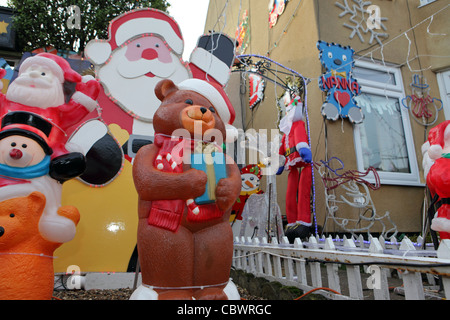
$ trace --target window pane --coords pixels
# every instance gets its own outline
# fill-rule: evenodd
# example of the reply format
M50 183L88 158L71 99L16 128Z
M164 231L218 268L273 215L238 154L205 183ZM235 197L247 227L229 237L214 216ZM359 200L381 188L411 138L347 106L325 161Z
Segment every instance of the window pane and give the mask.
M367 80L381 83L388 84L396 85L395 77L394 74L388 72L371 69L369 69L361 67L355 67L353 70L353 74L355 78L359 79L363 79Z
M357 102L364 112L365 118L363 123L359 125L363 159L364 169L367 169L370 165L379 171L388 172L394 172L411 173L403 124L401 115L400 106L398 99L372 94L363 93L355 98Z

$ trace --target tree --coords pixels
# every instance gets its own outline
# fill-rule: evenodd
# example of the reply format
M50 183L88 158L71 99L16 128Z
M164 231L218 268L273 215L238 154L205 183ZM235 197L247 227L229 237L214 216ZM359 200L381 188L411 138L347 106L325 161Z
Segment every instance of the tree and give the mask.
M171 5L165 0L116 0L112 1L108 0L8 0L8 6L14 9L15 13L13 20L15 30L18 37L18 50L23 51L30 51L34 49L48 46L52 46L60 50L65 50L79 52L83 52L86 44L91 40L96 38L103 39L107 39L109 22L119 15L130 10L145 7L150 7L164 11ZM72 14L67 8L73 5L80 7L80 28L69 28L67 22L74 21Z

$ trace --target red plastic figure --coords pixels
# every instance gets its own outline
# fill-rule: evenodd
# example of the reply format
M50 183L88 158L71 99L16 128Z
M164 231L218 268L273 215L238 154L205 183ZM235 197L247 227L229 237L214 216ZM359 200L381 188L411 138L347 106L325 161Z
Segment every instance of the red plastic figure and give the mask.
M427 184L433 197L436 195L439 197L437 203L437 213L432 221L431 229L440 233L440 239L450 239L450 124L450 120L448 120L435 127L430 131L428 140L430 144L430 148L428 152L430 158L435 161L431 166L427 175Z
M2 120L8 112L22 111L37 115L50 122L53 126L48 134L49 147L53 150L52 159L69 152L64 147L69 137L65 132L71 127L78 124L86 115L97 107L96 101L100 87L99 83L93 79L84 78L72 69L67 61L61 57L53 54L43 53L25 59L20 68L18 77L10 84L6 95L0 93L0 116ZM63 85L65 81L73 82L77 84L75 92L69 102L65 103L65 99Z
M310 193L312 181L312 170L311 166L312 156L304 123L302 105L297 96L291 101L287 107L287 115L280 121L280 129L283 133L281 145L279 153L285 156L286 160L284 165L277 174L281 174L282 170L289 170L286 198L286 213L288 225L285 234L291 243L297 238L303 238L309 236L311 224Z

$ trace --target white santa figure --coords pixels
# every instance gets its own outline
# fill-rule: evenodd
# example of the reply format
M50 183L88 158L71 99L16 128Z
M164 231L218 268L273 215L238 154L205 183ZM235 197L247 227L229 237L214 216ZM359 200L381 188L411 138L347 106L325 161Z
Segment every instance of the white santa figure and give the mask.
M98 101L103 111L102 118L108 124L115 123L130 133L130 139L124 149L131 158L142 145L151 141L154 134L152 122L154 114L160 103L154 92L155 84L164 79L170 79L176 84L193 77L213 81L223 86L227 83L234 58L234 41L222 34L213 34L200 37L198 44L191 56L191 63L184 62L182 58L184 43L181 31L175 20L164 12L149 7L125 13L111 21L109 28L109 40L93 40L88 43L85 50L85 54L88 60L94 64L97 76L104 89L99 96Z
M38 115L50 123L52 127L48 135L48 142L53 151L52 158L67 154L66 145L68 138L67 130L74 126L80 125L83 118L98 107L96 101L100 87L99 83L91 76L83 77L71 68L68 62L61 57L53 54L42 53L24 60L20 66L18 76L9 86L6 95L0 94L0 114L2 118L10 112L23 111ZM66 81L76 83L76 91L66 104L63 85ZM4 76L5 72L3 69L0 76Z

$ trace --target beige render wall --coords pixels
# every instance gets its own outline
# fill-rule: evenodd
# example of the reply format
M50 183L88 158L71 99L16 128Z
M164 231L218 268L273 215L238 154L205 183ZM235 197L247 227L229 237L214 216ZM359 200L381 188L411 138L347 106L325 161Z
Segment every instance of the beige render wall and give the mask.
M240 17L245 9L249 9L251 42L245 53L266 56L300 73L312 81L307 87L307 102L311 135L311 145L314 161L319 161L334 156L342 159L347 170L356 169L356 160L353 137L353 129L349 121L324 122L319 110L325 98L318 86L318 79L322 71L315 42L320 40L350 45L358 55L380 60L401 66L406 96L410 93L411 71L406 63L409 44L407 38L402 33L444 7L447 2L439 0L418 10L418 0L372 0L372 4L380 5L381 16L389 18L385 23L390 38L383 39L384 43L392 41L381 49L378 43L368 44L369 37L363 44L356 35L353 39L349 39L350 30L342 25L349 20L349 15L339 18L342 10L335 6L336 1L322 0L291 0L274 28L268 29L268 1L254 0L242 0L242 8L238 0L230 0L227 5L225 0L215 0L210 2L205 31L211 30L222 31L233 37ZM417 232L421 231L422 205L425 192L424 187L389 186L384 184L380 190L370 192L378 214L388 211L401 232ZM410 50L410 67L414 70L433 66L423 73L431 87L430 96L440 97L436 81L435 72L450 66L449 59L428 56L446 56L449 51L449 41L427 33L429 20L414 29L415 35L411 31L407 34L412 42ZM274 98L281 95L284 90L267 82L264 101L253 111L248 108L248 104L243 105L243 128L268 129L276 128L277 112ZM325 218L325 201L323 184L316 172L315 181L317 222L322 225ZM411 119L416 154L420 170L422 158L420 149L426 134L424 128ZM443 33L450 28L444 11L435 16L429 32ZM277 178L278 203L284 215L287 172ZM241 85L243 80L234 74L228 87ZM240 110L239 101L246 101L247 91L243 97L231 97L237 109ZM327 132L327 156L325 150L325 128ZM328 224L327 231L337 231L332 225ZM346 214L351 217L357 214L350 210ZM239 90L227 88L235 94ZM420 59L412 59L420 54ZM442 113L439 122L444 120Z
M362 44L357 36L349 40L350 30L342 25L348 21L349 15L341 18L338 17L342 10L328 1L318 0L316 6L319 13L319 29L320 39L329 42L333 42L351 46L360 57L372 58L380 62L392 63L401 66L405 95L411 94L410 83L415 70L425 69L421 74L426 77L431 89L429 94L433 97L439 97L439 92L435 72L450 67L450 61L448 57L450 43L448 37L430 35L427 30L431 20L423 20L449 5L447 1L438 1L418 9L419 1L411 0L372 0L372 4L378 5L381 9L381 16L389 19L385 23L389 37L382 40L385 45L381 48L378 44L371 46L366 37L366 42ZM380 190L371 193L378 212L389 211L400 231L407 232L415 232L420 231L423 199L425 194L424 187L404 187L383 185ZM344 128L345 134L339 133L340 129L336 122L335 128L330 128L328 134L352 143L345 144L329 141L329 151L333 154L333 148L338 149L338 154L347 155L343 157L344 163L356 166L354 155L352 129L348 123ZM429 130L415 122L411 115L410 121L413 133L416 154L422 182L425 183L423 175L421 147ZM450 8L435 15L429 32L440 33L446 33L450 28L448 17ZM444 121L444 115L441 111L437 124Z

